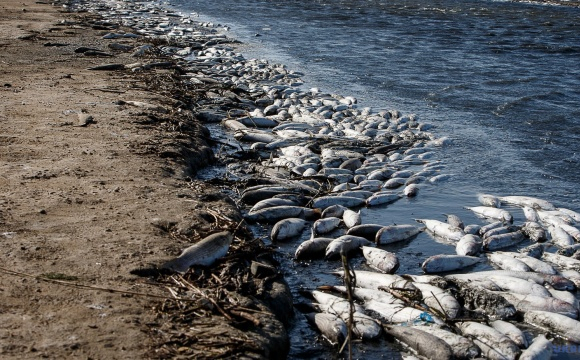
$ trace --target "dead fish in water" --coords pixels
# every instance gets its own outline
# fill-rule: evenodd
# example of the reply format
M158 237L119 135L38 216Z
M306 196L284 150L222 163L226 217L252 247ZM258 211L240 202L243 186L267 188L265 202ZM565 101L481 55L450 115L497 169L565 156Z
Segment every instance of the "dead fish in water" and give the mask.
M300 236L307 224L306 220L298 218L289 218L278 221L273 227L271 233L271 237L272 241L281 241L286 240L290 238Z
M575 222L580 222L580 213L577 212L569 209L563 208L557 208L556 210L573 218Z
M372 247L363 246L362 249L363 254L367 261L370 267L375 269L381 272L389 274L395 273L399 266L399 262L397 257L394 253L384 250Z
M465 267L473 265L481 261L481 259L477 257L470 256L452 255L435 255L426 259L422 264L422 268L425 273L429 273L446 272L464 268Z
M550 265L536 258L519 253L515 252L495 252L501 254L513 257L525 263L532 271L545 274L552 275L556 275L557 271Z
M501 320L496 320L489 323L495 329L509 338L520 348L528 348L528 342L526 337L524 333L517 327L512 323Z
M407 346L420 356L429 359L445 360L454 358L453 350L445 341L429 333L414 327L405 327L391 326L383 325L385 332Z
M404 305L404 302L391 294L391 293L374 289L356 287L352 289L354 298L357 300L364 302L372 300L378 301L383 303ZM343 294L347 294L347 290L345 286L323 286L318 289L325 290L336 291Z
M496 196L488 194L478 194L478 200L481 204L485 206L499 208L501 204L500 205L500 201Z
M496 221L496 222L491 223L481 227L480 226L479 235L482 235L491 230L497 228L502 227L505 225L504 222L500 221Z
M450 214L444 214L446 217L446 221L449 225L463 230L465 226L464 225L463 221L456 215Z
M475 322L465 322L456 324L464 335L478 340L485 344L499 354L495 356L489 353L482 352L482 354L489 358L515 360L520 353L520 349L518 347L513 341L503 334L495 329L486 325Z
M344 342L346 338L348 333L346 323L341 319L338 316L327 313L311 313L305 315L310 323L315 325L316 327L329 342L334 345L340 345Z
M486 279L491 281L504 291L525 295L532 295L544 297L551 297L551 295L545 287L534 282L523 279L505 276L495 276L493 275Z
M335 239L331 238L326 238L323 237L319 238L312 238L301 243L298 247L295 253L295 259L297 260L316 259L323 258L326 251L327 246Z
M538 259L542 257L542 255L544 252L544 246L541 244L535 244L528 246L519 250L519 253Z
M546 231L539 223L531 221L527 221L529 222L524 223L522 227L521 226L521 231L530 239L535 242L544 242L547 240Z
M245 219L250 222L259 222L274 223L282 219L291 218L302 218L310 220L320 217L321 210L295 206L276 206L259 210L251 214L246 214Z
M460 289L456 294L456 298L464 304L467 309L487 315L490 319L501 319L503 320L511 318L517 313L516 308L504 298L493 291L490 291L482 287L478 281L472 281L461 277L459 278L446 276L446 278L455 284Z
M424 227L402 224L404 225L390 225L380 228L375 237L375 241L377 245L393 243L409 239L423 231Z
M233 239L233 234L226 231L213 234L201 240L195 244L185 249L177 258L170 260L162 265L161 266L162 269L167 269L184 274L190 267L195 265L206 266L210 266L218 259L222 258L226 254Z
M443 314L445 319L454 319L458 317L461 312L462 307L459 303L449 292L431 284L423 283L415 283L413 284L418 288L422 295L423 303L428 306L431 310L435 311L439 314Z
M563 230L561 226L555 225L548 225L548 231L551 237L551 242L555 244L560 247L566 247L574 244L574 240L567 232Z
M537 213L536 212L533 208L526 206L523 207L524 217L525 217L527 221L535 222L539 222L540 220Z
M357 225L360 225L362 220L361 219L360 210L356 212L352 210L348 209L346 210L345 210L342 217L343 221L347 228L351 228Z
M347 208L341 205L332 205L323 210L321 217L323 218L332 217L342 218L343 215L345 210L347 210Z
M378 192L373 195L367 198L366 201L366 205L369 206L374 206L388 204L392 203L400 199L401 197L400 195L392 193L384 192Z
M414 220L420 223L423 223L429 231L436 235L452 241L459 241L465 234L462 229L455 227L443 222L437 220L423 219L416 219Z
M524 322L543 329L567 340L568 341L580 344L580 322L563 315L545 311L531 310L524 313Z
M249 211L249 213L252 213L265 208L276 206L282 206L286 205L291 206L298 206L299 204L295 201L287 199L273 198L268 199L262 200L256 203Z
M355 270L354 272L356 279L356 286L364 288L377 290L380 287L402 289L405 291L418 293L418 289L414 286L412 282L405 279L399 275L378 273L369 271ZM332 273L342 276L344 275L344 271L337 271Z
M553 352L553 346L552 342L547 339L542 333L534 339L532 343L527 350L523 351L518 360L548 360L552 358Z
M568 257L556 254L546 252L542 255L543 259L560 267L566 269L580 271L580 260L578 260Z
M379 224L360 224L352 227L347 230L347 235L350 235L363 237L370 241L374 241L377 233L384 226Z
M420 325L412 327L431 334L446 342L451 347L455 359L462 360L472 359L478 357L480 354L480 348L470 340L462 336L434 325Z
M545 311L560 314L574 319L578 319L578 310L572 305L562 300L551 297L544 297L533 295L523 295L521 294L504 292L500 294L508 301L514 305L519 312L524 313L528 311L535 310Z
M327 247L325 257L328 259L332 259L337 257L343 254L347 254L354 251L359 250L361 246L369 246L373 244L372 242L364 238L356 236L348 235L344 235L332 241Z
M407 180L406 185L403 191L403 194L408 197L413 197L417 195L419 191L420 187L416 184L415 183L407 184L408 182Z
M555 206L549 202L545 200L532 197L524 196L505 196L503 197L499 197L499 200L503 203L514 205L521 206L521 207L526 206L533 208L538 208L544 210L555 210Z
M503 254L499 252L492 253L488 253L487 256L490 262L495 265L499 267L503 270L518 271L532 271L530 267L523 262L513 257Z
M332 231L337 228L341 221L341 219L336 217L326 217L328 218L324 218L316 220L313 225L313 229L315 234L324 234Z
M483 240L483 249L487 251L492 251L509 247L516 245L525 239L525 237L521 231L514 232L503 234L491 236Z
M379 302L375 300L371 300L364 303L364 306L366 310L376 314L383 321L390 323L412 323L418 320L423 320L431 322L442 323L440 319L424 311L412 307L408 307L395 304L387 304Z
M348 208L356 207L361 206L365 204L365 200L360 198L349 196L324 196L313 199L312 206L315 208L325 209L330 206L335 205L341 205Z
M456 278L465 280L482 279L486 279L490 276L509 276L536 282L538 284L542 285L549 284L558 290L574 290L575 288L574 284L563 276L557 275L549 275L531 272L510 271L504 270L492 270L490 271L484 271L474 272L467 274L452 274L444 276L447 278Z
M553 289L550 285L546 285L546 287L551 295L551 296L555 298L566 302L572 305L575 309L580 309L580 305L579 301L573 293L568 291L561 291Z
M477 255L481 252L482 248L482 241L480 237L475 235L469 234L465 234L459 241L456 245L456 251L457 255L469 256L473 256Z
M481 226L476 224L472 224L468 225L463 229L465 234L478 235L481 228Z
M477 206L475 207L464 207L469 210L475 213L475 214L485 218L497 219L504 222L513 223L513 217L508 211L492 207L482 206Z
M482 235L482 238L485 239L491 236L504 234L517 231L519 228L515 226L502 226L490 230L486 232Z

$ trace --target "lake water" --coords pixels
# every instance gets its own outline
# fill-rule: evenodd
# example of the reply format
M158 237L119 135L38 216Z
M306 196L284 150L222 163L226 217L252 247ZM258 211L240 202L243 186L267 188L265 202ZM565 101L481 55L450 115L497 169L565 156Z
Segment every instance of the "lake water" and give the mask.
M580 211L580 1L563 1L551 3L457 0L354 0L296 1L262 0L214 1L176 0L171 4L186 13L196 12L201 20L228 25L231 29L228 35L243 41L242 53L247 58L264 58L304 73L305 88L320 87L323 91L358 97L360 106L371 106L374 110L393 109L418 115L421 120L436 125L435 134L453 138L453 144L441 150L439 158L446 166L446 172L455 175L451 180L423 189L418 197L378 209L363 209L363 222L368 223L412 223L414 218L435 218L443 221L443 212L459 215L466 224L483 222L462 207L478 205L475 193L481 192L499 195L528 195L547 199L558 205ZM326 282L340 283L327 272L338 265L321 262L303 264L290 261L297 243L280 246L281 259L287 268L287 279L300 302L299 288L311 289ZM403 260L399 272L421 273L418 266L427 256L437 253L454 253L454 247L436 242L423 233L413 241L393 247ZM316 341L316 334L299 319L291 332L292 342L291 358L333 357L328 347ZM363 358L397 358L400 354L383 345L360 345L356 356ZM523 222L521 211L514 208L515 223ZM357 258L354 265L362 266Z

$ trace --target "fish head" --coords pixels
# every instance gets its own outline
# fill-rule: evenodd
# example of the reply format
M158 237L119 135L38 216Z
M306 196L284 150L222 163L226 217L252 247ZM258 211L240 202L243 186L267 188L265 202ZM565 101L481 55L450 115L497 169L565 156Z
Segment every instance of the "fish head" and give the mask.
M548 282L557 290L568 290L572 291L576 289L576 287L574 283L563 276L559 275L551 275L547 277L549 278Z

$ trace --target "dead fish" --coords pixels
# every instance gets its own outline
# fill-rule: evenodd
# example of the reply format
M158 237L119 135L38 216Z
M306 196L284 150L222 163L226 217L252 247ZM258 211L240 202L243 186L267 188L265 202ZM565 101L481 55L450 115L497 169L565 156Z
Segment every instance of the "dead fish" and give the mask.
M429 182L435 184L435 183L439 183L447 180L454 176L453 174L441 174L431 177L429 180Z
M365 200L360 198L348 196L323 196L314 199L312 205L314 208L318 208L325 209L330 206L335 205L341 205L348 208L356 207L361 206L365 204Z
M306 315L307 318L310 323L316 326L316 327L329 342L334 345L342 345L346 338L348 333L346 323L341 319L338 316L327 313L311 313Z
M525 239L524 235L520 230L515 232L507 233L506 234L494 235L484 239L483 244L483 249L487 251L492 251L516 245Z
M538 223L533 221L529 221L524 223L520 230L530 239L535 242L543 242L547 240L546 230Z
M453 350L445 341L431 334L414 327L400 327L383 325L385 332L410 348L420 356L430 359L446 360L454 358Z
M510 271L504 270L493 270L489 271L472 272L471 274L455 274L448 276L462 277L467 275L469 279L477 279L488 278L495 275L502 276L509 276L527 280L529 281L533 281L538 284L542 285L549 284L558 290L574 290L575 288L574 284L563 276L557 275L549 275L531 272Z
M246 214L245 219L250 222L259 222L274 223L282 219L291 218L303 218L308 220L312 220L319 217L321 212L320 209L313 209L295 206L275 206L273 207L267 208L259 210L251 214Z
M213 234L201 240L195 244L185 249L178 257L168 261L161 266L162 269L167 269L184 274L191 266L197 265L204 266L209 266L226 254L233 239L233 234L226 231Z
M379 287L388 288L402 289L405 291L418 293L418 289L409 281L398 275L390 274L385 274L368 271L355 270L354 272L356 279L356 286L364 288L377 290ZM342 276L344 275L344 271L337 271L333 273Z
M513 222L513 216L509 212L505 210L492 207L484 206L477 206L475 207L464 207L467 209L482 217L500 220L501 221L511 223Z
M482 248L482 241L480 237L475 235L469 234L465 234L459 241L456 245L456 251L457 255L469 256L473 256L477 255L481 252Z
M332 241L327 247L325 257L328 259L332 259L337 257L343 254L347 255L349 253L360 249L361 246L369 246L374 244L368 240L364 238L350 235L344 235Z
M362 220L361 219L360 210L356 212L352 210L348 209L347 208L344 212L342 217L343 221L347 228L351 228L357 225L360 225Z
M512 232L519 230L519 228L515 226L502 226L490 230L486 232L482 235L482 238L485 239L491 236L504 234Z
M429 231L436 235L452 241L458 241L465 235L463 230L452 226L448 224L437 220L423 219L416 219L414 220L420 223L423 223Z
M479 235L482 235L491 230L495 228L503 227L504 226L504 222L500 221L496 221L496 222L491 223L481 227L479 231Z
M457 324L463 334L470 337L478 340L484 343L496 351L503 356L504 359L515 360L520 353L520 350L516 344L509 338L493 328L486 325L475 322L463 322ZM491 358L501 358L503 357L491 355ZM490 353L484 354L488 357L490 357Z
M495 252L505 255L513 257L525 263L532 271L545 274L552 275L556 275L557 271L553 267L546 263L540 260L530 256L523 254L515 252Z
M533 208L526 206L523 207L524 217L525 217L527 221L534 222L539 222L540 220L537 213L536 212Z
M573 218L575 222L580 222L580 213L577 212L566 208L557 208L556 210Z
M366 238L367 240L374 241L378 231L383 228L383 225L377 224L360 224L349 228L347 231L347 235L357 236Z
M401 198L401 196L397 194L385 192L378 192L373 195L367 198L366 201L366 205L369 206L374 206L388 204L395 202Z
M504 254L500 252L495 252L491 253L488 253L487 256L490 262L504 270L517 271L532 271L530 267L523 262L513 257Z
M413 327L436 336L447 343L451 347L455 359L462 360L472 359L478 357L481 351L477 345L467 338L444 329L438 327L434 325L422 326L413 326Z
M424 320L430 322L443 323L440 319L424 311L412 307L408 307L395 304L387 304L372 300L371 300L364 303L365 309L377 315L380 320L390 323L412 323L416 321Z
M578 300L574 294L568 291L561 291L553 289L550 285L546 285L546 287L551 295L551 296L555 298L566 302L572 305L574 308L579 309L580 305Z
M524 322L543 329L567 340L568 341L580 344L580 322L569 317L559 314L545 311L531 310L524 313Z
M564 256L556 254L546 252L542 255L543 259L560 267L566 269L580 271L580 260L578 260Z
M370 197L374 194L372 191L364 190L347 190L349 191L344 191L339 194L339 196L355 197L360 198L365 200Z
M537 259L541 258L542 255L544 251L544 246L541 244L535 244L528 246L521 249L519 251L521 254L529 256Z
M563 276L568 280L574 283L577 288L580 288L580 272L573 270L561 270L560 273Z
M463 230L465 226L464 225L463 221L456 215L450 214L443 214L446 216L446 220L449 225Z
M481 226L476 224L472 224L468 225L463 229L465 234L478 235L481 228Z
M399 262L397 257L394 253L384 250L372 247L363 246L362 249L363 254L367 261L370 267L384 273L391 274L395 273L399 266Z
M553 346L552 342L547 339L543 334L539 334L533 341L527 350L523 351L518 360L548 360L552 358L553 350Z
M496 196L488 194L478 194L478 201L484 206L499 208L501 204L500 205L500 201Z
M404 225L390 225L380 228L376 234L375 239L376 244L379 245L393 243L406 240L411 238L415 236L425 229L424 227L402 224Z
M271 233L271 237L272 241L283 241L288 239L294 237L300 236L307 224L306 220L299 218L287 218L277 222L273 227Z
M565 231L564 231L562 227L557 225L549 225L548 230L550 234L552 242L560 247L566 247L571 245L575 242L573 238Z
M574 319L578 319L578 310L572 305L562 300L551 297L544 297L533 295L524 295L515 293L505 292L500 294L508 301L514 305L519 312L524 313L528 311L535 310L545 311L560 314Z
M298 206L299 204L295 201L287 199L273 198L269 198L271 199L265 199L258 202L249 210L249 214L265 208L276 206Z
M477 263L481 260L480 258L471 256L451 255L435 255L426 259L422 264L422 268L425 273L429 273L446 272L464 268L465 267L473 265Z
M573 226L568 224L560 224L560 227L577 241L580 241L580 230Z
M324 218L316 220L313 225L313 229L315 234L324 234L332 231L337 228L341 221L341 219L336 217L326 217L328 218Z
M335 239L331 238L326 238L323 237L319 238L312 238L301 243L298 247L295 253L295 260L316 259L323 258L325 254L327 246Z
M342 218L343 215L345 210L347 210L347 208L341 205L332 205L323 210L321 217L324 218L333 217Z
M524 196L506 196L498 198L503 203L514 205L521 206L521 207L526 206L533 208L538 208L544 210L555 210L555 206L548 201L532 197Z
M496 330L505 335L513 341L518 347L523 348L528 348L528 342L526 337L524 333L517 327L512 323L501 320L496 320L489 323Z
M434 311L438 314L442 314L445 319L454 319L458 317L461 312L462 307L456 299L449 292L431 284L414 282L415 288L418 288L422 295L423 303L428 306L428 308Z
M391 293L374 289L356 287L352 289L354 298L357 300L364 302L372 300L378 301L383 303L404 305L404 302L391 294ZM326 290L335 291L339 292L343 294L347 294L347 290L345 286L323 286L318 289Z
M234 134L234 138L239 141L246 142L255 142L270 143L275 141L280 138L274 134L270 132L254 129L248 129L241 129L237 130Z
M403 194L408 197L413 197L417 195L419 191L420 187L415 183L409 183L409 180L405 183L406 185L403 191Z
M454 275L444 277L458 286L459 290L456 294L456 298L464 304L465 308L477 312L487 315L491 319L500 319L504 320L514 317L517 312L516 308L504 298L500 295L493 291L488 290L482 286L487 280L481 281L473 281L468 278L462 277L457 277Z
M532 295L544 297L551 297L551 295L545 287L534 282L523 279L505 276L499 276L493 275L486 279L492 281L504 291L525 295Z

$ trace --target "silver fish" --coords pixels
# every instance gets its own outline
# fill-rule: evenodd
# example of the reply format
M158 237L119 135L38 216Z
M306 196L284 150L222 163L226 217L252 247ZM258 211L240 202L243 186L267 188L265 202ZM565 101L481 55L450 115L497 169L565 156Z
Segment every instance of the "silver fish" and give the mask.
M317 328L328 341L332 344L337 345L341 345L345 340L347 336L347 327L345 322L341 319L338 316L326 313L313 313L305 315L310 323L314 324Z
M252 222L258 222L275 223L279 220L294 217L302 218L310 220L319 217L321 212L320 209L313 209L295 206L276 206L272 207L259 210L251 214L246 215L245 220Z
M531 310L524 313L524 321L529 324L536 326L555 334L569 341L580 344L580 322L569 317L559 314L545 311Z
M413 326L413 327L436 336L447 343L451 347L455 359L462 360L472 359L479 356L481 351L477 345L467 338L436 326L433 325L429 326Z
M488 253L487 256L490 262L495 265L499 267L503 270L518 271L532 271L530 267L523 262L513 257L503 254L499 252L492 253Z
M454 358L453 350L446 342L434 335L413 327L408 327L386 326L385 324L384 328L386 333L395 338L406 345L419 355L427 359L432 359L445 360Z
M507 276L502 276L492 275L486 279L492 281L503 290L513 293L524 295L533 295L543 297L551 297L550 292L543 286L533 282L518 278L511 277Z
M465 226L464 230L463 228L465 234L478 235L481 228L481 226L476 224L471 224L466 226Z
M363 246L362 249L363 254L367 261L369 266L381 272L389 274L395 273L399 266L399 262L397 256L393 253L380 249L372 247Z
M520 206L527 206L533 208L537 208L545 210L555 210L554 205L549 202L545 200L532 197L524 196L506 196L498 198L503 203L515 205Z
M532 271L545 274L552 275L556 275L557 271L553 267L546 263L540 260L530 256L516 252L495 252L501 254L513 257L525 263Z
M548 360L552 358L553 352L553 346L552 342L547 339L542 333L535 338L530 346L520 355L519 360Z
M478 200L481 204L485 206L499 208L500 206L500 202L498 198L496 196L488 194L478 194Z
M327 247L334 239L332 238L312 238L301 243L298 247L295 253L295 259L297 260L314 259L323 258Z
M525 295L505 292L500 295L514 305L518 311L524 313L528 311L535 310L545 311L560 314L574 319L578 319L578 310L572 305L562 300L551 297L544 297L533 295Z
M540 220L536 211L536 210L530 207L526 206L524 206L523 209L524 215L527 221L534 222L539 222Z
M321 217L323 218L332 217L342 218L343 215L345 210L347 210L347 208L341 205L334 205L327 207L322 213Z
M475 235L469 234L465 234L459 241L456 245L456 251L457 255L469 256L473 256L477 255L481 252L482 246L482 241L480 237Z
M541 258L542 255L544 251L544 246L541 244L534 244L529 246L528 246L518 250L521 254L529 256L537 259Z
M485 239L491 236L504 234L516 231L518 230L518 228L514 226L503 226L501 227L495 228L490 230L486 232L482 235L482 238Z
M436 235L452 241L459 241L465 234L461 229L452 226L446 223L437 220L423 219L415 219L415 221L419 222L424 224L429 231Z
M322 218L315 221L313 225L313 229L315 234L324 234L332 231L338 227L341 221L341 219L336 217L329 217L325 218Z
M504 222L500 221L496 221L496 222L491 223L481 227L480 226L479 235L482 235L491 230L495 228L502 227L505 225Z
M383 228L383 225L377 224L360 224L351 227L347 230L347 234L350 235L363 237L371 241L374 241L378 231Z
M341 205L345 207L350 208L365 205L365 200L360 198L348 196L323 196L317 198L313 200L312 205L314 208L318 208L325 209L330 206L335 205Z
M306 220L298 218L288 218L278 221L273 227L271 233L271 237L272 241L283 241L295 237L300 236L307 225Z
M465 226L464 225L463 221L456 215L450 214L443 214L445 215L447 219L446 218L447 223L453 227L455 227L463 230Z
M489 271L472 272L468 274L452 274L444 276L447 278L456 278L465 280L480 279L486 279L490 276L498 275L501 276L509 276L536 282L538 284L543 285L547 283L549 284L558 290L574 290L575 288L574 284L570 281L563 277L558 275L549 275L530 272L511 271L501 270L493 270Z
M560 267L566 269L580 271L580 260L578 260L560 255L546 252L542 255L543 259Z
M356 279L356 286L369 289L378 289L379 287L388 288L404 289L406 291L418 293L418 289L409 281L400 276L391 274L384 274L368 271L355 270L354 272ZM335 273L343 277L344 271L336 271Z
M520 348L528 348L528 342L526 337L524 333L517 327L512 323L501 320L496 320L489 323L495 329L509 338Z
M444 315L443 317L449 319L454 319L458 317L461 312L462 307L456 299L448 292L436 286L424 283L413 283L421 292L424 304L428 306L432 310Z
M580 213L577 212L566 208L557 208L558 211L569 216L574 219L575 222L580 222Z
M226 231L213 234L201 240L195 244L185 249L178 257L168 261L161 266L162 269L167 269L184 274L190 267L195 265L206 266L210 266L218 259L225 256L233 239L233 234Z
M501 354L506 359L515 360L520 353L520 350L516 344L509 338L493 328L476 322L463 322L457 324L463 334L479 340ZM484 354L488 357L490 357L490 353ZM492 355L492 358L502 358L500 357L496 357Z
M480 262L480 258L471 256L451 255L435 255L426 259L422 264L422 268L425 273L430 273L445 272L459 269L476 264L476 263Z
M504 222L513 223L513 217L508 211L496 208L484 206L477 206L475 207L464 207L467 209L473 211L477 215L487 218L496 219Z
M507 234L494 235L484 239L483 244L483 249L487 251L492 251L512 246L517 244L526 239L521 231L515 231L517 232L505 233Z
M352 289L354 298L360 301L366 302L372 300L378 301L382 303L404 305L404 302L391 294L391 293L380 290L356 287ZM324 290L328 290L337 291L343 294L347 294L347 290L345 286L323 286Z
M375 241L377 245L393 243L409 239L423 231L424 227L402 224L404 225L390 225L382 227L376 234Z
M533 221L525 222L521 228L521 231L534 242L543 242L547 240L546 230L538 223Z
M405 184L406 185L403 191L403 194L408 197L413 197L417 195L419 191L420 187L415 183L409 183L409 179Z
M574 244L574 240L561 226L555 225L549 225L548 230L550 234L552 242L560 247L566 247Z
M463 277L458 278L446 276L446 278L459 287L456 297L462 302L467 309L487 315L490 319L508 319L513 317L517 312L514 306L501 296L493 291L487 290L489 280L476 281ZM492 284L492 288L496 284Z
M346 210L345 210L342 217L343 221L347 228L351 228L357 225L361 225L361 217L360 210L356 212L352 210L348 209Z
M327 246L326 251L325 257L328 259L332 259L337 257L343 254L347 254L354 251L359 250L361 246L369 246L374 244L368 240L364 238L350 235L344 235L334 240Z
M365 302L364 306L366 310L377 314L381 320L391 323L401 323L412 322L423 319L432 319L438 323L441 323L441 320L432 315L428 314L427 312L410 307L401 306L401 305L381 303L375 300L372 300Z
M281 206L286 205L291 206L295 206L300 205L295 201L287 199L273 198L269 198L271 199L265 199L258 202L249 210L249 214L265 208L276 206Z
M374 206L388 204L392 203L400 199L401 197L400 195L392 193L384 192L378 192L373 195L367 198L366 201L366 205L369 206Z

